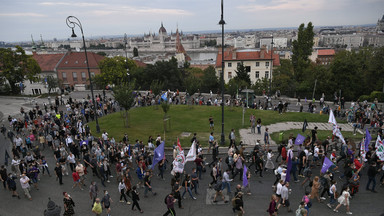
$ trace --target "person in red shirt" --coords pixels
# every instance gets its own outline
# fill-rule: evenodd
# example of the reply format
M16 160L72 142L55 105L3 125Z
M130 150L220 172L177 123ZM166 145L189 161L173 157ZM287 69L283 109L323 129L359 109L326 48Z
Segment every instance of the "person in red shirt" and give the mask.
M75 184L71 187L74 188L77 186L82 190L84 189L81 187L80 181L80 177L78 173L77 172L73 172L72 175L74 183Z
M356 156L354 160L355 169L357 170L361 170L359 169L363 166L362 165L359 160L360 160L359 156Z
M287 160L287 151L285 145L282 147L281 156L282 154L282 163L285 163Z

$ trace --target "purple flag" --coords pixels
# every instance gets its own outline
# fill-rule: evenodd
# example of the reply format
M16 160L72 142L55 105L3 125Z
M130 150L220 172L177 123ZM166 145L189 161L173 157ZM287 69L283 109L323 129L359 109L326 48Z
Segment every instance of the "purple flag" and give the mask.
M88 145L89 140L88 142L88 140L84 140L80 142L80 146L84 145Z
M332 161L327 158L329 157L325 157L324 160L321 171L321 173L325 173L329 168L329 167L333 165L333 162Z
M164 148L165 142L163 141L154 151L154 155L153 159L152 168L153 169L156 164L162 160L163 160L164 156Z
M305 137L300 134L298 134L295 140L295 145L298 145L303 144L303 143L305 139Z
M368 130L368 127L366 130L365 146L365 151L368 151L369 145L370 141L371 143L372 138Z
M290 154L288 157L287 168L286 173L286 177L285 182L289 182L290 180L290 174L292 166L292 160Z
M246 165L244 165L243 170L243 187L246 187L248 184L247 173L247 169Z

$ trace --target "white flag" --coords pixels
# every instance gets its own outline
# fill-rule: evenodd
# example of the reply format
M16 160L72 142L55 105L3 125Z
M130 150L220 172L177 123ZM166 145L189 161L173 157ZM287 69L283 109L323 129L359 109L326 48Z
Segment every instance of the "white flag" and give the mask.
M173 162L173 168L171 172L174 176L175 173L183 173L185 161L185 157L183 149L182 150L181 145L179 139L177 140L178 144L176 148L178 152L178 153Z
M329 119L329 123L332 123L333 125L337 125L337 123L334 115L332 109L330 109Z
M375 146L376 150L380 145L384 144L383 143L379 135L378 134Z
M196 145L195 140L192 144L190 149L186 157L185 164L188 161L194 161L196 158Z

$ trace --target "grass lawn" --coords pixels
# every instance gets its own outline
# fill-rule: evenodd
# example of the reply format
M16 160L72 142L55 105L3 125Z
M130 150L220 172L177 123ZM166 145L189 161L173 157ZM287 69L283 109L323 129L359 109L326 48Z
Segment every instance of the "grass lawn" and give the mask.
M214 119L215 127L214 136L216 140L220 140L221 130L221 107L209 106L194 106L172 105L168 113L171 118L171 128L165 132L166 142L166 146L172 146L179 136L182 146L190 146L190 140L195 132L202 145L208 145L208 138L210 133L208 120L211 115ZM156 109L152 106L132 109L129 111L130 115L130 128L124 128L124 117L119 113L114 113L103 117L99 119L99 123L102 133L105 129L110 137L114 137L117 141L121 140L125 133L129 135L130 143L134 143L136 139L142 140L146 144L150 134L155 139L159 133L164 139L163 118L164 114L160 106ZM263 126L276 123L290 121L303 122L305 118L309 122L328 122L328 116L316 114L291 112L281 115L273 111L257 110L247 109L244 118L244 127L242 124L242 117L243 109L239 107L225 107L225 114L224 118L225 126L225 138L228 144L228 136L231 128L234 128L238 138L239 136L238 129L249 127L249 117L252 112L257 118L261 118ZM95 123L93 121L89 124L95 136L101 136L101 134L96 134ZM181 137L182 132L188 132L192 135L188 137Z
M303 133L301 129L293 129L295 130L290 130L284 131L283 139L287 144L287 141L291 133L292 133L294 137L296 137L298 133L306 137L308 136L312 136L311 134L311 130L307 130ZM364 136L363 134L357 133L356 134L354 137L353 132L345 131L344 132L342 131L344 138L348 138L352 139L356 141L361 141ZM325 140L327 137L328 136L332 137L332 131L330 130L318 130L318 138L321 140ZM271 139L275 141L277 144L281 143L279 140L279 133L281 132L271 133ZM377 137L372 136L372 140L375 140Z

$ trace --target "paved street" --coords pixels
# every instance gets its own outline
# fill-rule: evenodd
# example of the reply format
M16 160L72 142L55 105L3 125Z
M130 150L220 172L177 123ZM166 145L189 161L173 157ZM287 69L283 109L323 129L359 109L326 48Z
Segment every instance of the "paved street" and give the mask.
M71 195L76 205L75 209L76 215L93 215L91 212L91 202L88 192L88 188L91 180L97 181L100 190L99 197L101 197L103 188L99 180L92 176L90 169L86 181L87 186L85 190L81 191L77 188L72 190L73 181L71 176L64 176L64 185L60 186L55 177L41 176L41 180L39 183L39 190L32 189L31 193L33 200L31 201L25 198L20 186L19 181L17 181L17 191L21 196L21 200L11 197L11 193L0 186L0 216L8 216L29 215L34 216L42 215L47 206L48 196L61 207L63 213L63 198L62 193L65 191ZM230 202L227 204L220 203L216 204L212 204L211 197L212 192L207 191L208 184L211 180L209 168L207 171L200 182L199 195L197 195L197 200L193 200L186 195L187 199L183 200L184 209L175 208L178 215L233 215ZM245 195L244 199L246 215L267 215L266 211L272 192L272 184L276 177L270 172L264 174L263 178L253 175L250 182L252 195L250 196ZM369 191L364 190L367 179L366 173L368 169L364 169L362 177L360 191L351 202L351 210L354 215L375 216L384 214L384 206L382 205L384 188L377 185L376 189L379 193L375 194ZM149 195L148 199L143 197L144 190L140 189L140 203L141 207L144 211L144 215L162 215L166 210L164 199L165 195L170 192L170 164L172 161L171 156L167 156L169 161L166 172L164 181L154 175L152 183L153 189L157 192L157 196ZM129 205L119 202L119 193L117 188L116 175L113 168L113 177L106 187L113 199L111 215L141 215L138 211L132 212ZM18 113L21 106L26 107L26 102L23 98L17 99L1 98L0 109L5 115ZM324 203L318 203L314 201L313 206L310 210L310 215L332 215L345 214L345 207L340 207L340 213L335 213L328 208ZM292 205L292 209L296 210L301 199L304 193L304 189L297 183L292 183L290 199ZM53 174L54 160L52 150L46 149L42 154L46 156L51 174ZM2 158L4 150L10 147L9 140L5 140L0 134L0 151ZM283 128L290 128L297 124L300 129L303 123L285 123L290 126L284 127L284 124L280 127L276 126L276 130ZM73 93L73 98L81 99L88 94L83 92ZM242 184L237 176L230 190L234 191L236 184ZM188 161L185 170L189 173L194 164ZM278 215L294 215L294 213L287 213L285 209L281 209ZM137 183L137 178L135 172L131 171L135 183ZM319 166L314 171L314 175L319 174ZM342 181L336 178L339 182L338 189L341 189ZM209 163L211 160L211 155L205 155ZM221 153L226 153L226 148L221 148ZM247 140L246 133L242 139ZM155 174L159 173L156 167ZM38 99L42 104L43 99ZM244 133L250 132L245 129ZM327 129L329 125L324 125ZM0 164L4 164L1 159ZM251 168L253 174L254 167Z

